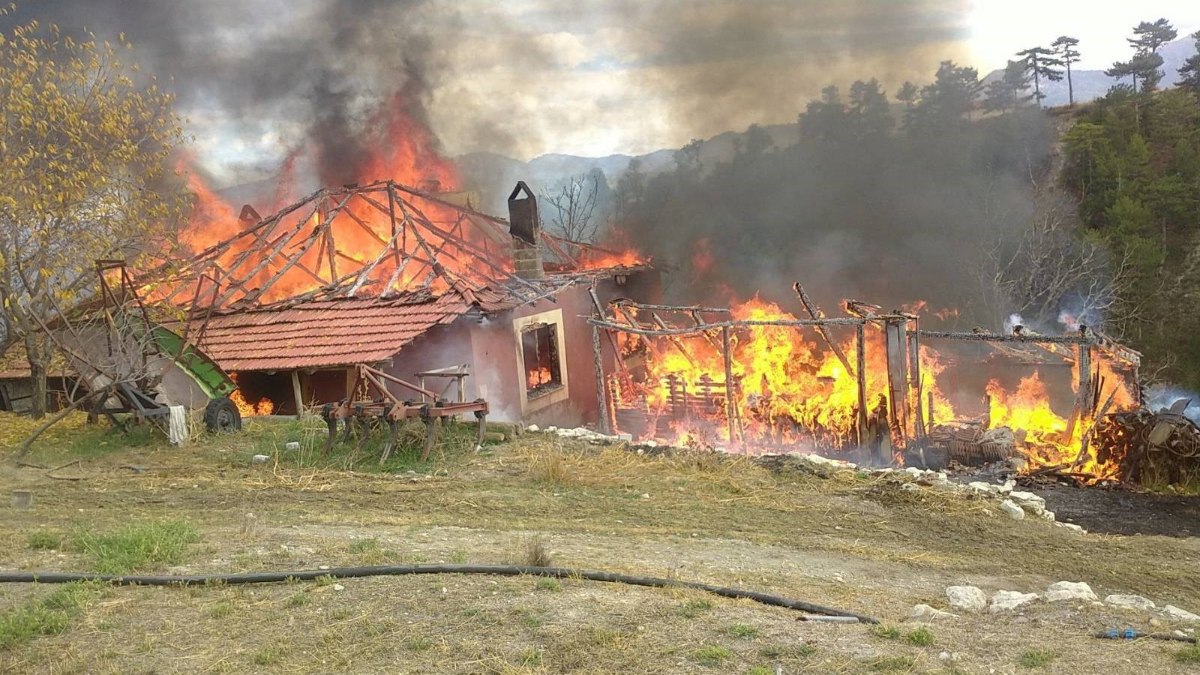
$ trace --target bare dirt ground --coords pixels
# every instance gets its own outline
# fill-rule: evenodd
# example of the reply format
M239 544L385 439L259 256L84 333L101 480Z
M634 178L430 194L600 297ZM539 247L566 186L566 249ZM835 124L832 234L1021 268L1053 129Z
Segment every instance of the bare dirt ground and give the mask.
M96 562L69 543L82 532L106 532L134 522L187 521L200 533L180 564L138 571L175 573L255 571L420 562L524 563L531 541L543 541L557 565L677 578L750 588L878 617L892 630L797 621L797 612L679 590L659 590L580 581L445 575L201 588L103 588L63 628L0 650L0 672L101 673L299 672L594 673L633 672L831 673L888 672L1002 673L1193 672L1178 656L1179 643L1097 641L1091 633L1114 626L1159 631L1193 628L1164 621L1150 612L1123 611L1084 602L1036 603L1011 614L968 614L928 625L928 636L906 618L915 603L946 608L945 585L970 583L991 591L1041 592L1056 580L1085 581L1100 595L1132 592L1200 613L1200 538L1079 534L1032 519L1012 521L995 504L845 471L828 478L765 471L745 461L698 457L641 457L619 448L603 449L564 439L527 435L477 454L449 452L430 465L379 474L368 459L338 458L321 466L280 453L278 462L251 466L249 457L296 435L311 448L309 430L293 426L207 441L179 451L155 444L98 450L99 435L87 443L61 436L28 459L49 468L80 457L84 461L47 477L44 469L0 466L0 566L4 569L90 571ZM0 613L20 612L53 592L47 585L0 584ZM23 510L7 507L8 494L18 488L34 492L34 506ZM31 547L39 533L63 539L57 550Z

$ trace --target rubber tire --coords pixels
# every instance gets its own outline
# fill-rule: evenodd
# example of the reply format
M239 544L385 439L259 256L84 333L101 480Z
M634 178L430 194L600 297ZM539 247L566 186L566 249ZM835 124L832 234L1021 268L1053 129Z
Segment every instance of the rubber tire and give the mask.
M206 406L204 416L206 428L209 433L220 433L238 431L242 430L242 419L236 405L227 397L212 399Z

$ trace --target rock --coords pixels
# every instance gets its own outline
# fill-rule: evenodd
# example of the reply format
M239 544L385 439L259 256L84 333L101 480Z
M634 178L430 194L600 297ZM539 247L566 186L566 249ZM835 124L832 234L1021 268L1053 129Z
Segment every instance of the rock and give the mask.
M909 467L903 470L913 478L918 478L922 476L924 472L920 469L915 467Z
M968 483L967 487L972 491L981 494L997 494L999 486L980 481L975 481Z
M341 584L334 584L332 588L333 588L334 591L342 591L346 588Z
M265 463L271 458L267 455L257 454L250 459L253 464L260 464Z
M554 433L558 432L558 428L555 426L548 426L545 431L549 433Z
M298 451L300 448L300 443L293 441L285 443L285 449L288 451Z
M536 424L532 424L525 428L527 432L536 433L541 431L540 427Z
M1039 598L1038 594L1031 593L1027 594L1014 591L997 591L992 598L989 610L994 613L1004 611L1011 611L1031 603Z
M900 486L900 490L907 491L916 491L920 488L914 483L905 483Z
M633 443L633 438L632 434L628 433L619 433L616 437L618 441L626 443Z
M945 591L951 608L962 611L971 612L981 611L987 607L987 597L981 589L968 585L947 587Z
M998 489L1001 494L1010 494L1013 490L1016 484L1015 480L1009 479Z
M1155 609L1155 603L1147 598L1138 595L1122 594L1110 594L1104 598L1104 604L1123 609L1131 609L1147 611Z
M1056 525L1082 534L1086 534L1087 532L1085 529L1078 525L1072 523L1060 522L1056 522Z
M954 662L959 660L958 654L947 651L940 652L938 657L940 661L945 662Z
M1054 512L1046 510L1039 514L1041 518L1050 522L1055 522L1055 516Z
M1015 520L1022 520L1025 516L1025 511L1015 503L1007 499L1000 503L1000 509Z
M958 618L957 615L941 610L936 609L926 604L918 604L912 608L909 619L913 621L932 622L930 621Z
M1044 597L1047 601L1051 602L1068 601L1095 601L1097 597L1088 584L1083 582L1076 582L1060 581L1049 586Z
M1200 616L1188 611L1179 608L1172 605L1167 605L1160 611L1169 619L1175 621L1200 622Z
M1013 491L1008 494L1009 499L1017 504L1027 511L1034 515L1042 515L1045 511L1045 499L1033 493L1017 491Z

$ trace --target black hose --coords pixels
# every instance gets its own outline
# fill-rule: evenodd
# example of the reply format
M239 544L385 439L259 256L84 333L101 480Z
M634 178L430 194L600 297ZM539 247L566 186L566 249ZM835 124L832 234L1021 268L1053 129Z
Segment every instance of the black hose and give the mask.
M64 583L80 581L98 581L120 585L187 586L214 584L236 584L275 583L289 581L309 581L324 577L349 578L427 574L479 574L505 576L535 576L608 582L659 588L675 587L699 590L728 598L752 600L764 604L828 616L851 617L865 623L878 623L878 619L805 602L754 591L672 579L633 576L611 572L553 567L502 565L437 564L433 565L414 565L351 567L284 572L258 572L227 574L183 575L114 575L52 572L0 572L0 583Z
M1147 638L1168 641L1175 641L1196 644L1198 638L1164 633L1149 633L1137 631L1130 629L1120 630L1110 629L1105 631L1101 631L1095 634L1094 637L1105 639L1130 640Z

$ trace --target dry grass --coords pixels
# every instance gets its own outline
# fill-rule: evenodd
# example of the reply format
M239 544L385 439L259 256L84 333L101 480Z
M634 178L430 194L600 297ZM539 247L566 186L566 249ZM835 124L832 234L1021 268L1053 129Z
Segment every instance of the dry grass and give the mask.
M1081 536L1037 522L1010 522L989 503L946 496L931 490L906 492L886 481L841 472L828 479L765 472L741 459L699 455L648 457L531 434L478 455L448 449L427 466L384 473L341 455L322 467L281 454L277 465L249 465L248 455L293 439L297 426L262 424L240 437L201 439L184 453L152 443L85 456L81 482L50 481L35 470L0 467L0 481L35 491L35 507L0 521L7 566L28 569L85 569L94 564L85 553L30 547L36 533L69 533L84 525L108 534L127 524L186 519L201 536L181 563L191 571L243 571L398 562L526 562L554 550L553 563L744 586L901 621L915 603L942 604L944 585L969 582L993 589L1037 591L1060 579L1089 581L1098 592L1135 592L1190 609L1200 607L1200 594L1178 561L1198 559L1200 547L1194 540ZM938 672L941 649L961 655L956 667L966 672L1014 672L1031 649L1055 652L1048 672L1180 672L1174 651L1155 644L1094 641L1088 635L1113 621L1148 629L1147 618L1042 604L1028 609L1025 624L972 615L931 632L898 623L893 640L872 636L870 627L805 624L788 611L694 593L565 580L444 576L364 579L308 584L180 589L117 588L73 613L62 632L37 635L0 654L0 672L63 672L188 671L531 673L542 672L776 672ZM0 612L35 606L44 590L0 585ZM71 448L43 447L32 460L71 456Z

